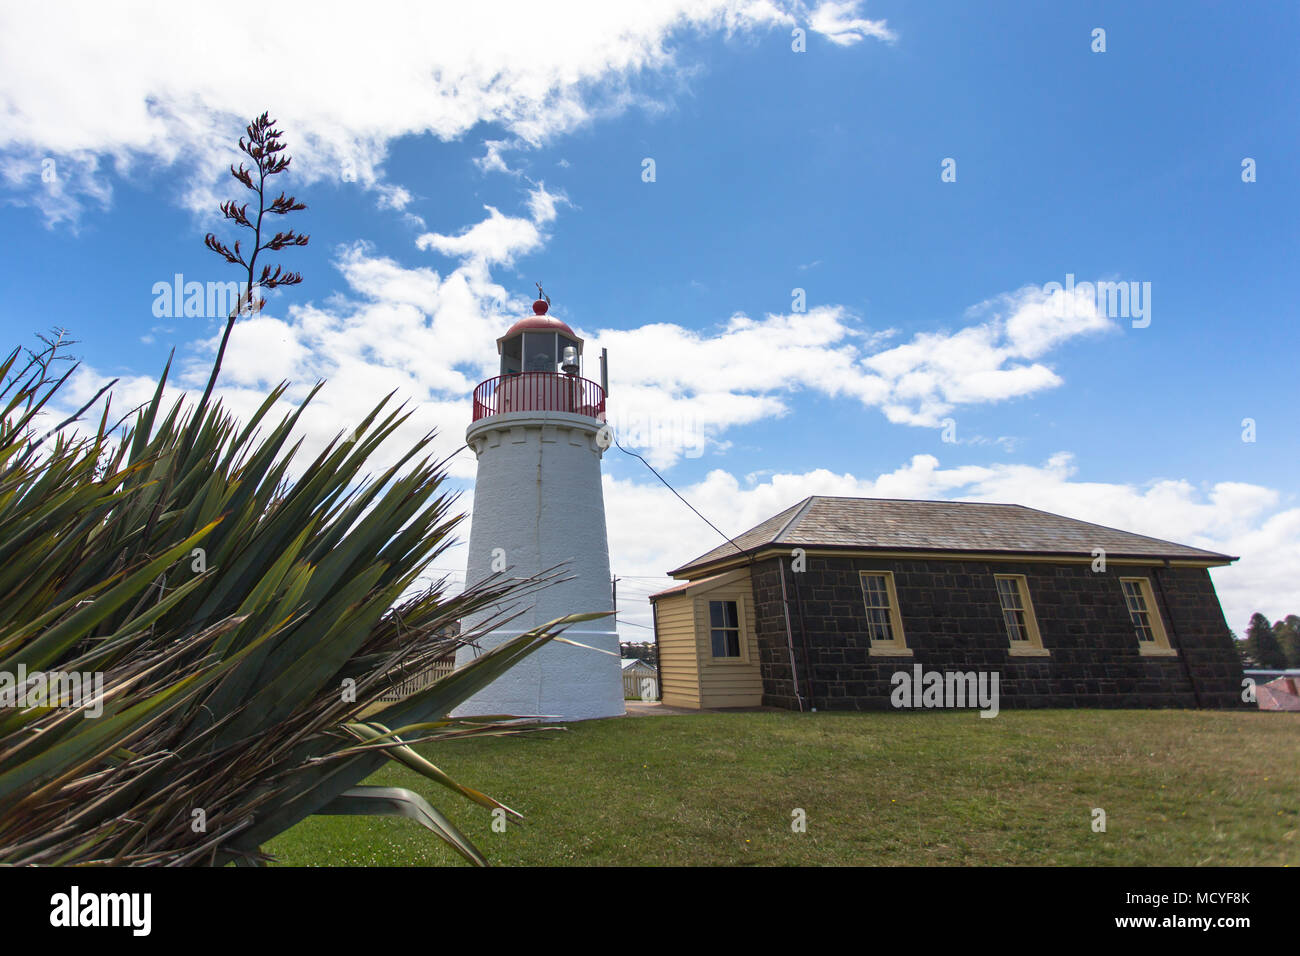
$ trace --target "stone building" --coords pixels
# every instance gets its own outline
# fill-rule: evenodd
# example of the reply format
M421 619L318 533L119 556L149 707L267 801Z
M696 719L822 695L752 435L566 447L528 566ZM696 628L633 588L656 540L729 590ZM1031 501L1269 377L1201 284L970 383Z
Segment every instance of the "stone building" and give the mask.
M886 709L903 672L997 674L1001 707L1249 707L1242 700L1242 670L1208 571L1237 558L1009 504L843 498L812 496L670 573L683 583L652 596L663 703L698 708L768 705L793 709Z

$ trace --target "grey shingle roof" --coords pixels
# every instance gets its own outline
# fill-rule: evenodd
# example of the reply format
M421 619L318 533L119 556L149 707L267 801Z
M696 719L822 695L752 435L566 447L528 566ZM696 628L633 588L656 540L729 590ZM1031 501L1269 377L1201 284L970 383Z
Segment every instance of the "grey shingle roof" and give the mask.
M998 552L1025 554L1091 555L1094 549L1103 548L1108 557L1145 557L1229 562L1235 557L1127 532L1013 504L811 496L734 538L736 546L727 542L669 573L678 573L768 545L799 547L901 551Z

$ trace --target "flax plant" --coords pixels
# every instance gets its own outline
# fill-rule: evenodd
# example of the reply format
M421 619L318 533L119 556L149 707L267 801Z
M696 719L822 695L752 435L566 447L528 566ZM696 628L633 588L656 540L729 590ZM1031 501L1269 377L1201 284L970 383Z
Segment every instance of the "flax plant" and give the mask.
M212 397L225 347L239 312L261 308L251 293L231 315L200 403L164 400L170 360L150 401L115 423L107 401L89 422L81 421L100 395L47 432L38 427L61 402L71 371L56 373L64 343L56 338L34 353L14 348L0 367L0 864L260 864L263 843L312 814L398 813L426 826L473 864L486 859L442 813L412 791L364 786L362 781L389 760L408 767L486 811L516 812L449 776L410 746L476 735L520 733L534 728L515 715L454 719L452 709L575 622L601 615L574 615L525 632L401 701L382 700L390 689L522 608L535 590L561 578L558 569L524 581L496 576L454 595L443 578L421 587L426 570L451 546L462 515L446 486L447 461L432 455L432 433L400 450L394 463L372 475L372 462L412 413L388 397L299 469L297 425L321 385L276 422L271 414L288 385L276 386L247 421L239 422ZM275 268L253 276L258 252L307 242L292 232L262 238L262 217L304 208L291 196L264 203L264 181L289 166L277 133L264 113L240 143L256 166L231 173L259 196L259 214L223 203L224 216L255 231L251 254L207 236L206 244L266 287L297 284L301 277ZM90 675L80 695L29 700L32 675ZM482 610L494 615L479 631L448 638L453 623Z

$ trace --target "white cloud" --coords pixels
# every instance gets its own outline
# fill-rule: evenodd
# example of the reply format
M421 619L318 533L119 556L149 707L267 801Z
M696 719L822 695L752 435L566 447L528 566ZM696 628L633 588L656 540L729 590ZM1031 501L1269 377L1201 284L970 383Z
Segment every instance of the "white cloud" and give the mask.
M403 210L415 197L404 187L385 184L381 184L376 187L379 194L377 204L379 208L386 209Z
M211 214L236 135L250 118L250 104L271 106L292 148L296 181L306 185L319 178L354 181L369 189L381 183L388 144L397 137L428 133L443 140L457 139L479 124L493 124L509 134L481 163L485 169L503 169L502 146L535 147L598 117L636 105L656 108L654 97L631 87L681 75L672 44L681 33L743 33L794 23L799 0L686 0L641 4L559 0L547 4L486 0L455 6L413 2L363 9L342 0L283 0L256 29L245 29L228 7L139 0L124 3L6 4L0 7L0 150L5 178L18 186L10 201L40 205L51 223L72 218L85 198L103 202L107 188L93 168L97 158L110 158L121 175L187 161L184 198L189 208ZM874 22L854 18L854 4L824 4L813 13L812 29L830 31L833 42L883 33ZM42 187L33 166L47 156L69 163L68 174L55 188Z
M562 193L552 193L547 191L544 183L538 183L530 193L528 199L528 204L530 215L534 223L541 224L546 224L555 220L557 216L557 206L568 203L567 197Z
M416 241L417 248L434 250L450 256L477 260L485 264L512 264L516 256L537 250L542 244L543 237L533 220L504 216L493 206L483 206L490 216L454 236L432 233L421 235Z
M889 30L884 20L868 20L857 16L858 3L824 0L811 14L808 21L811 29L826 36L832 43L841 46L852 46L867 37L893 42L897 36Z
M967 310L967 317L979 321L954 333L944 332L916 334L911 342L882 351L864 359L863 366L888 386L888 398L882 406L890 422L934 427L958 405L1011 399L1060 385L1062 380L1051 368L1035 360L1070 339L1117 329L1090 299L1080 298L1063 306L1064 291L1050 295L1031 285L1007 293Z
M484 173L493 172L500 172L512 175L517 175L519 171L511 169L506 163L503 157L503 152L508 149L519 149L526 145L518 140L486 140L484 143L485 155L474 160L475 165Z
M840 305L756 319L736 313L712 334L661 322L627 330L578 331L588 339L588 357L607 347L611 357L611 420L621 444L641 451L656 468L727 447L727 430L788 414L793 396L806 390L880 409L890 421L933 427L954 407L1031 394L1062 380L1045 366L1021 359L1067 340L1044 316L1034 292L1023 291L1000 299L1002 312L985 310L984 321L952 333L924 333L901 345L887 346L894 330L866 330ZM323 303L291 304L283 317L267 313L235 325L223 367L220 395L250 412L260 392L286 378L294 383L285 399L297 402L318 379L329 382L303 420L311 445L335 435L343 422L356 422L393 387L419 404L408 429L412 437L434 426L442 431L441 449L448 452L460 444L469 395L476 382L496 374L495 340L528 306L526 297L513 298L491 277L490 268L536 249L546 240L538 224L553 221L564 198L538 183L526 198L530 216L508 216L489 206L486 218L455 235L425 234L416 244L461 259L451 272L405 267L359 243L342 250L336 263L352 293ZM214 322L208 338L192 347L181 363L180 384L201 389L223 328ZM1069 327L1070 334L1088 334L1106 323L1082 318ZM1014 436L996 439L1005 448Z
M1060 311L1041 289L1026 287L980 304L966 314L975 323L955 331L918 333L909 342L882 348L895 330L863 331L842 306L822 306L804 312L753 318L737 313L714 335L660 322L629 330L601 330L593 346L609 348L618 401L612 406L616 427L631 434L655 465L670 465L685 453L693 456L726 429L787 412L786 396L803 389L855 399L864 405L879 408L892 423L937 428L956 407L1022 397L1063 384L1059 375L1037 359L1070 339L1116 328L1091 302ZM621 356L635 356L635 361L620 362Z
M75 233L82 206L89 201L106 210L112 203L112 189L107 179L101 175L99 159L92 153L80 150L56 156L41 155L40 151L31 149L19 152L0 153L0 174L9 191L3 202L11 205L32 206L40 209L48 227L67 222Z
M1023 396L1060 384L1060 376L1039 361L1045 350L1113 326L1091 306L1059 320L1042 291L1028 287L982 303L967 314L972 324L953 332L925 332L894 346L895 329L866 329L842 306L831 305L758 319L737 313L711 333L662 322L624 330L577 330L588 339L588 357L608 347L612 365L611 419L620 442L638 449L658 468L707 450L726 451L728 429L787 414L793 395L806 390L880 409L891 422L936 427L953 407ZM450 272L405 267L359 243L343 248L336 262L350 291L321 303L289 304L283 316L269 311L234 326L218 392L236 411L251 412L266 389L284 379L293 383L284 400L297 403L319 379L329 382L302 420L312 449L363 417L390 389L419 404L406 428L409 438L437 427L444 453L460 445L469 393L477 382L497 373L494 340L528 308L526 297L511 298L490 272L542 247L566 197L536 182L525 196L526 216L508 215L489 205L484 218L454 234L424 233L415 245L460 260ZM182 353L178 385L202 388L224 325L214 321L206 338Z

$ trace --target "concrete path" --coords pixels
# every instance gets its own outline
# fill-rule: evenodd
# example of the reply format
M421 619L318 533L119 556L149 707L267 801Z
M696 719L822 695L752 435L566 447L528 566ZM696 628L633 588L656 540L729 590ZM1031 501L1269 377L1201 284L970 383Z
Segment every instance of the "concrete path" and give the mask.
M771 710L775 711L780 709L769 707L715 708L695 709L666 705L657 701L624 700L625 708L627 716L639 716L689 715L707 713L728 713L757 712Z
M705 713L709 711L671 706L655 701L625 700L625 709L628 717L634 717L676 715L687 715Z

